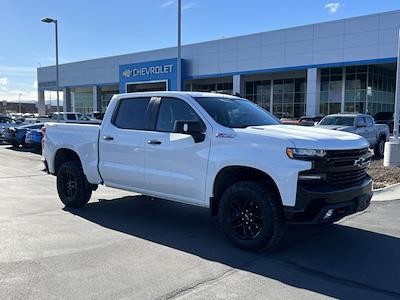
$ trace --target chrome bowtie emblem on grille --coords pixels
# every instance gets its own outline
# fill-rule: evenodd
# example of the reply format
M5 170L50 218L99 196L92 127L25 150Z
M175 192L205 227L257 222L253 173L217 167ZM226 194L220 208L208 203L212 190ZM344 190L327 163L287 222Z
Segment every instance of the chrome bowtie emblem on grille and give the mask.
M367 158L361 157L359 158L358 159L354 161L354 166L363 167L369 164L369 160L365 159Z

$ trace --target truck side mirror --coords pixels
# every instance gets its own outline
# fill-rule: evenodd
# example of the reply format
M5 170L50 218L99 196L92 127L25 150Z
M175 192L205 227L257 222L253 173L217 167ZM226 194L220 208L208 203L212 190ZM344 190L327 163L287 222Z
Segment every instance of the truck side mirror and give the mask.
M175 133L190 134L193 138L195 143L203 142L205 138L204 129L202 123L198 121L188 121L178 120L175 122L174 131Z

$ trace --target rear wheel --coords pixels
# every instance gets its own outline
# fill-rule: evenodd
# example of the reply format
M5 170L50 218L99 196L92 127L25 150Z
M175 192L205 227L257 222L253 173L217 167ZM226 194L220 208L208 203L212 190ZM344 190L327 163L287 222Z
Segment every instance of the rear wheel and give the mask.
M70 161L63 164L58 171L57 176L57 188L58 194L61 200L65 206L69 207L73 207L77 208L86 205L90 199L92 192L92 190L89 183L88 183L84 174L80 163L76 161Z
M248 250L255 250L270 249L277 246L284 234L286 226L284 220L282 208L277 197L272 189L267 187L264 183L252 181L242 181L234 184L227 189L222 196L219 209L219 222L223 231L233 244L241 248Z
M386 138L383 135L381 138L380 136L378 143L375 145L374 150L374 155L379 158L384 156L384 151Z

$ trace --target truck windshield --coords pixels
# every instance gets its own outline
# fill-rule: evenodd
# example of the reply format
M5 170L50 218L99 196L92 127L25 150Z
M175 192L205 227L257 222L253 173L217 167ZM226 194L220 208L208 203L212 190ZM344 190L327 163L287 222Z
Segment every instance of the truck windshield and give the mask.
M207 112L216 122L226 127L235 128L245 128L250 126L273 125L280 124L279 120L271 114L257 105L245 99L237 98L209 97L193 97Z
M320 122L319 125L334 125L349 126L353 126L354 124L355 117L349 116L326 116L328 117L324 117Z

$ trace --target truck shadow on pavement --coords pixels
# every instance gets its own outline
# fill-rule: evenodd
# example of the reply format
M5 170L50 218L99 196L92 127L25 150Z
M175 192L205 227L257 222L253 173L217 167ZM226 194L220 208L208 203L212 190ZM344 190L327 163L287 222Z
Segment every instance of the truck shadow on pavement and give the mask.
M291 286L312 291L335 298L358 298L367 296L383 298L400 298L400 239L386 235L342 225L333 225L325 228L315 227L291 228L279 251L272 253L255 253L243 251L230 244L219 229L216 219L210 217L208 209L200 208L142 196L135 196L89 203L85 209L65 209L73 214L105 227L198 256L211 261L215 261L237 269L246 271L276 280Z

